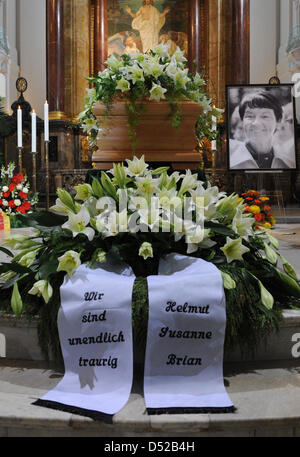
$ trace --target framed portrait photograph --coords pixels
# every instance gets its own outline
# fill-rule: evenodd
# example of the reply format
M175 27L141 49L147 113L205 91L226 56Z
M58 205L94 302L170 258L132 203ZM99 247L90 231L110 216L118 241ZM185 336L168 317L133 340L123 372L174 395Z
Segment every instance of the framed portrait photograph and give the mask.
M294 84L267 84L265 85L238 85L226 86L227 145L228 165L228 170L293 170L297 168L296 155L296 137L295 133L296 127L295 102L292 92Z

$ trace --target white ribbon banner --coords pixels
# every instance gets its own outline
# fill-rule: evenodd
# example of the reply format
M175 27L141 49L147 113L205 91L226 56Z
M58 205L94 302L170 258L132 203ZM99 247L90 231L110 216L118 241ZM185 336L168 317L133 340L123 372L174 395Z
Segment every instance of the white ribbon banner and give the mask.
M42 397L34 404L72 412L97 419L111 422L112 415L118 412L125 405L129 398L131 390L133 377L133 350L131 313L132 291L135 278L130 268L106 263L99 268L94 270L88 268L84 265L80 266L71 278L66 278L61 288L61 306L58 316L58 325L59 335L65 366L65 375L55 388Z
M226 321L225 298L221 274L213 264L203 260L170 253L165 260L160 261L159 276L148 276L149 304L149 314L144 381L144 395L148 414L203 412L231 412L235 409L224 387L223 372L223 351Z

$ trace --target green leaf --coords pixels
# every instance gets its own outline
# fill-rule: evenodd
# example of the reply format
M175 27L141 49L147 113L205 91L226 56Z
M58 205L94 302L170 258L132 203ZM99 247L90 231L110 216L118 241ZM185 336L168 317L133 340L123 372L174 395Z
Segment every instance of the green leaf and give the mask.
M151 172L153 176L154 175L159 175L169 170L170 167L160 167L156 169Z
M94 177L93 176L92 188L94 195L99 198L101 198L106 195L105 194L101 185L98 179Z
M104 189L107 193L110 196L117 200L117 195L116 190L111 180L108 175L104 172L102 172L101 177L101 183Z
M11 271L22 274L32 273L32 270L19 264L16 262L13 262L9 263L1 263L0 268L0 274L3 273L5 273Z
M18 217L26 226L30 227L34 227L36 228L42 226L46 227L50 227L59 226L66 222L68 218L65 216L60 215L47 211L36 211L30 214L18 215Z
M209 221L205 221L205 228L210 229L214 232L214 233L232 237L236 238L236 234L233 230L229 228L225 225L220 224Z
M300 298L300 287L297 281L296 282L293 278L277 269L276 268L277 273L282 285L284 286L285 290L290 296L294 296L295 297Z
M13 311L18 318L21 315L23 307L23 304L21 296L19 292L18 285L17 281L15 281L13 289L13 291L11 299L11 306Z
M58 264L58 260L56 259L52 259L47 262L48 263L43 263L40 268L39 271L39 275L40 279L48 279L48 277L52 274L58 273L57 272Z
M76 213L75 206L72 196L66 191L64 189L58 188L57 191L56 190L58 196L64 205L65 205L74 213Z
M0 251L4 252L5 254L11 257L14 257L14 255L7 249L3 247L0 247Z

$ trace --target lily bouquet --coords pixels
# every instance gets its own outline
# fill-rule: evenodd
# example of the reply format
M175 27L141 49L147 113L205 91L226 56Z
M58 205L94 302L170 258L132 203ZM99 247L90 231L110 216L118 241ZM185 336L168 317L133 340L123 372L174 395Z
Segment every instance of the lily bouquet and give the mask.
M106 62L107 68L95 76L88 78L93 87L87 90L85 109L78 117L84 132L88 133L93 145L99 132L101 136L101 128L93 112L93 107L98 103L103 103L106 107L108 116L113 102L119 100L125 100L127 109L129 132L133 149L136 142L136 128L139 122L139 118L145 108L141 102L146 99L156 101L166 100L170 106L170 116L174 127L180 125L181 119L181 110L180 103L185 100L192 100L202 108L202 113L199 117L196 128L196 133L199 141L206 138L210 141L217 139L217 133L212 123L212 117L220 118L224 111L214 107L212 100L205 91L206 82L200 73L191 74L186 66L187 60L184 56L184 52L179 48L172 54L167 45L162 44L145 54L139 53L118 57L111 55Z
M7 237L3 251L11 257L11 262L0 264L0 272L3 281L0 288L1 306L3 310L12 309L16 315L41 315L41 325L45 332L56 325L56 316L59 304L59 289L67 273L70 277L81 264L86 264L92 268L99 268L108 256L121 259L131 266L137 278L141 279L137 302L147 306L147 288L143 278L158 273L159 259L172 252L198 257L215 264L222 274L227 303L227 341L235 345L238 339L250 344L258 336L275 327L280 317L279 301L287 303L287 297L300 297L300 288L297 276L292 266L280 255L278 241L265 229L255 230L255 217L250 213L245 213L245 203L235 194L228 196L206 182L201 181L190 171L169 173L166 167L151 170L143 158L135 157L126 164L114 164L113 169L106 173L102 171L101 180L94 178L92 185L82 184L75 187L75 196L62 189L58 189L58 197L50 212L38 212L19 216L23 223L34 228L36 232L28 237L18 235ZM10 252L9 247L18 252Z

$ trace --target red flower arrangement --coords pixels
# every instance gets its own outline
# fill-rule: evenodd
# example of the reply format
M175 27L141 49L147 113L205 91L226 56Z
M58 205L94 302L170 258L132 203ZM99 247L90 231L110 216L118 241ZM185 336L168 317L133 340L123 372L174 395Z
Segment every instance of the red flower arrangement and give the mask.
M240 200L243 200L246 205L245 212L252 213L255 219L256 223L254 227L259 230L262 225L264 228L271 229L275 225L276 221L275 217L271 212L271 207L265 203L269 202L269 197L261 196L259 191L254 190L250 190L240 195Z
M25 214L30 211L37 202L37 194L32 194L30 191L30 185L27 177L20 173L14 175L13 172L15 168L15 163L9 163L7 167L2 166L1 171L0 198L0 210L8 215Z

